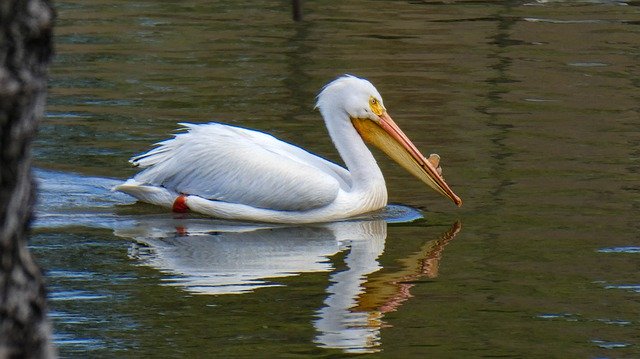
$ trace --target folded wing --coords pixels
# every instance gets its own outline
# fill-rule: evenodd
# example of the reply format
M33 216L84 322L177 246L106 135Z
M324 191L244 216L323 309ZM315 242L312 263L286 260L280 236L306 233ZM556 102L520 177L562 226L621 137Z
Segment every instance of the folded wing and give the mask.
M145 169L133 178L142 184L164 187L175 192L199 196L207 199L248 205L253 207L297 211L319 208L334 201L341 187L345 188L350 185L349 173L343 168L297 147L260 132L216 123L202 125L182 124L188 131L177 135L173 138L159 143L155 149L131 159L130 163Z

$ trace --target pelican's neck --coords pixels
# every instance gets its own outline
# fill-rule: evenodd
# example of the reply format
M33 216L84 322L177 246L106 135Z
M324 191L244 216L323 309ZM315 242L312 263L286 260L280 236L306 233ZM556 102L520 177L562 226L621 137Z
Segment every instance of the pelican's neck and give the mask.
M386 188L383 175L375 159L354 127L347 113L343 111L335 110L321 111L330 136L334 144L350 173L352 181L351 190L355 191L359 190L370 191L374 189L377 191L383 191L386 198Z

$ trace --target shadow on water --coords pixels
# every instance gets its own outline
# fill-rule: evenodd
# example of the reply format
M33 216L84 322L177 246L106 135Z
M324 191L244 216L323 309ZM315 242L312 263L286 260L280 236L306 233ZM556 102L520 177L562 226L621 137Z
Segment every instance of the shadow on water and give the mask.
M382 212L346 221L299 226L233 222L180 214L132 214L132 198L109 190L120 181L103 178L82 176L39 169L36 173L40 188L40 198L35 229L74 227L110 228L116 236L131 241L127 256L138 265L151 267L164 274L164 285L178 287L189 293L200 295L224 295L249 293L266 287L282 286L276 279L316 272L329 272L329 281L322 307L317 310L313 324L317 334L314 341L319 347L339 349L351 354L380 351L380 330L385 326L384 313L396 311L411 297L411 289L420 278L435 279L444 247L462 230L458 221L438 237L426 240L418 252L408 254L397 269L376 275L383 267L378 260L384 252L388 225L408 223L422 219L420 212L412 208L399 205L390 205ZM83 344L64 335L58 337L58 344ZM62 301L67 296L79 296L78 291L55 293ZM337 264L339 253L343 255L341 269Z

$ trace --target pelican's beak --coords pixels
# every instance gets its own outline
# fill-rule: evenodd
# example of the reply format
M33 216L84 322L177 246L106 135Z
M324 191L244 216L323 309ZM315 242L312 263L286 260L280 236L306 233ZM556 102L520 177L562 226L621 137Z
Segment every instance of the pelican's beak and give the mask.
M362 119L352 118L352 123L363 139L379 148L409 172L421 180L435 190L451 200L458 206L462 206L462 201L451 189L436 169L421 153L385 111L379 117L379 121L373 121L369 119Z

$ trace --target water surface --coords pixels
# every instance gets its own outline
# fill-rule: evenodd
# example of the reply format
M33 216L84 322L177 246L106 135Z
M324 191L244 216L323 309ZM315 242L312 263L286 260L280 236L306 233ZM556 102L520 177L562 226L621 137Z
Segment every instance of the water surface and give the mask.
M305 22L292 23L287 2L214 2L98 1L57 1L57 58L51 72L49 104L35 150L43 192L31 246L47 273L56 339L62 357L126 357L339 356L354 352L387 357L640 357L639 321L640 172L640 3L636 1L520 1L489 2L385 1L305 2ZM459 210L377 152L392 202L403 205L373 217L329 225L277 228L231 224L196 216L180 217L107 191L115 183L134 174L126 159L170 135L180 122L220 121L265 131L339 162L313 103L320 86L344 72L366 77L378 87L392 116L424 153L440 153L447 181L466 202Z

